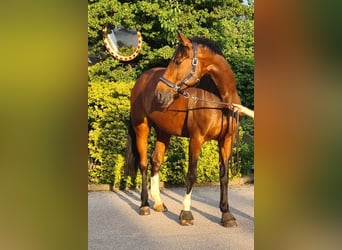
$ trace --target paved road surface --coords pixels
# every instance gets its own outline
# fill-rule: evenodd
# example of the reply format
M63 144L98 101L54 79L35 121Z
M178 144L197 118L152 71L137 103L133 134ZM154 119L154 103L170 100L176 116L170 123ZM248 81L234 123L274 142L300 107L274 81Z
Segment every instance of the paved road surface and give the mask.
M161 196L169 211L164 213L155 212L151 209L150 216L140 216L137 211L140 204L140 195L139 191L99 192L88 192L88 250L120 249L131 250L141 250L146 249L150 250L189 249L201 250L214 249L236 249L245 250L254 249L254 185L229 186L229 202L231 210L237 220L238 228L225 228L219 224L222 215L218 207L220 191L218 187L194 187L192 195L192 212L195 220L193 226L179 226L178 217L181 209L185 188L166 188L161 191ZM151 200L150 205L154 204Z

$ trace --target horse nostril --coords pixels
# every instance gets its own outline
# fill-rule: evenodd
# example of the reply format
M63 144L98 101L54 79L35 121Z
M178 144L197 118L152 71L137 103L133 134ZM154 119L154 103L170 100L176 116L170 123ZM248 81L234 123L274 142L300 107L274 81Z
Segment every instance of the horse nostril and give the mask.
M157 91L159 92L156 92L155 96L158 103L166 105L169 104L172 99L172 94L170 92L164 91L166 92L162 91Z
M156 96L158 101L160 102L162 98L162 96L161 92L157 92Z

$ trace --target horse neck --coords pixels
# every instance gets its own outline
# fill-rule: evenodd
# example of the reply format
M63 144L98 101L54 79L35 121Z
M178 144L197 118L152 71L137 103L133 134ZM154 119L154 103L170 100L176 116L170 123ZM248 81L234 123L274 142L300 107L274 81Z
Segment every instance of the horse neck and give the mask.
M235 79L234 74L228 63L223 57L219 55L214 55L216 56L212 56L212 62L204 67L203 72L203 74L209 74L214 82L220 94L221 98L224 102L231 103L237 97L236 83Z

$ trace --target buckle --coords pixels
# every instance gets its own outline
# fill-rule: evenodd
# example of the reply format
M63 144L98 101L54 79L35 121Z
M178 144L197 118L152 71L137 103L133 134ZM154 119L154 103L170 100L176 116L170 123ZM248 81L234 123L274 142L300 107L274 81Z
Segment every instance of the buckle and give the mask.
M198 62L198 58L196 57L195 56L192 60L192 64L193 66L197 66Z

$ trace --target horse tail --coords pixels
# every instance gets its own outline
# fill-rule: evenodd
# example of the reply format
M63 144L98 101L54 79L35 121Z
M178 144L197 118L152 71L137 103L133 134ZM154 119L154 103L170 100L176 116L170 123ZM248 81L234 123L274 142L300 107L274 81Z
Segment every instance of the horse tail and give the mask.
M136 177L138 169L139 161L139 156L136 145L136 135L132 125L131 119L129 119L128 134L126 145L125 157L124 174L126 176L130 176L134 178Z

